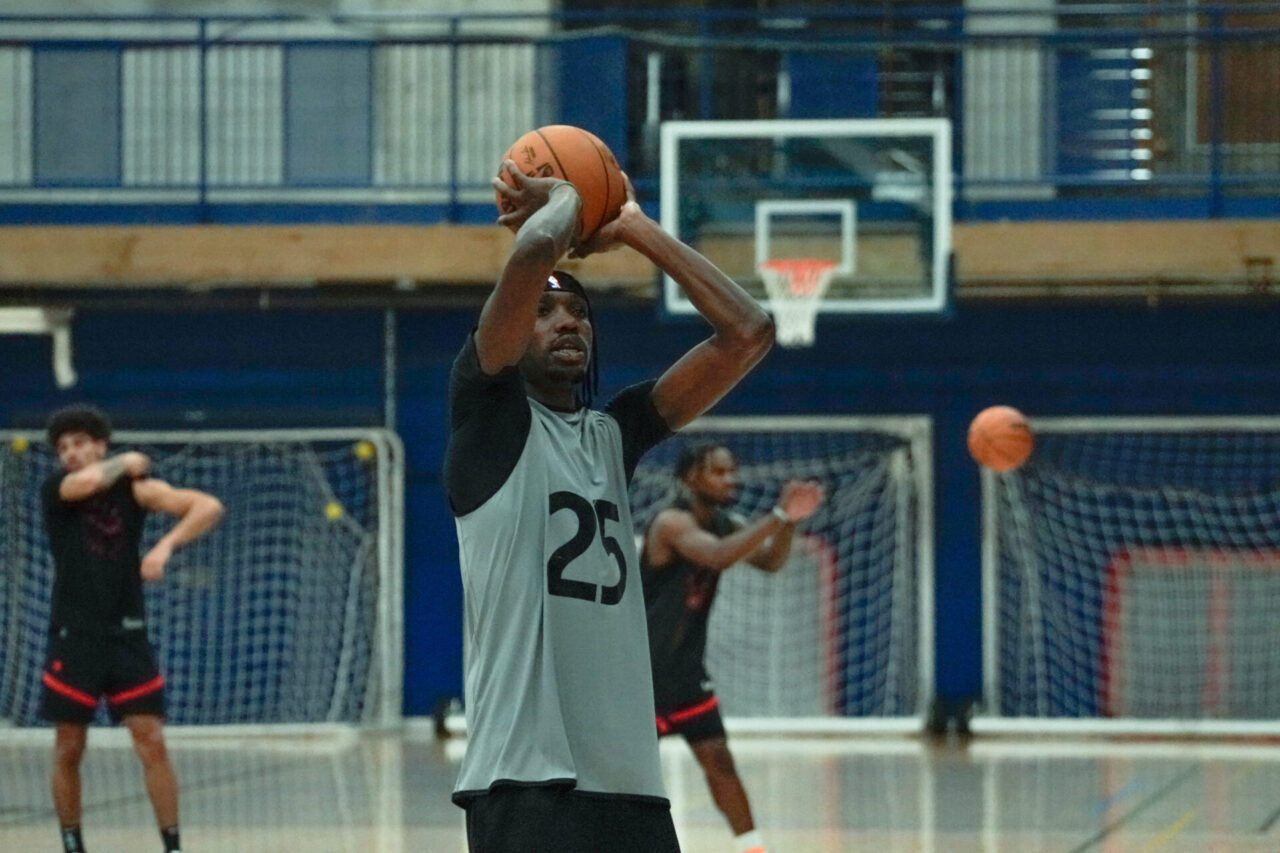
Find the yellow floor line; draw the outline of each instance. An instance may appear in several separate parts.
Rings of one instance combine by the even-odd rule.
[[[1162,847],[1179,835],[1196,816],[1197,810],[1193,808],[1184,813],[1180,818],[1164,829],[1161,833],[1150,840],[1142,849],[1142,853],[1150,853]]]

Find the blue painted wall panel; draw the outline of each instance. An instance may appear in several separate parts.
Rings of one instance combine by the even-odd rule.
[[[784,64],[790,79],[790,102],[786,118],[872,118],[880,116],[878,59],[873,55],[841,55],[817,52],[787,54]]]
[[[976,697],[981,686],[978,474],[965,449],[965,430],[972,415],[990,403],[1011,403],[1032,414],[1280,414],[1280,353],[1274,346],[1280,307],[1258,304],[1165,307],[1107,306],[1015,308],[959,306],[949,319],[820,320],[817,347],[802,351],[776,350],[715,410],[720,413],[928,414],[934,418],[936,434],[937,690],[948,698]],[[53,388],[47,339],[0,335],[0,424],[38,426],[50,408],[73,400],[92,399],[111,410],[122,424],[148,427],[338,425],[378,423],[382,413],[382,312],[297,312],[109,313],[85,311],[75,321],[76,360],[83,384],[71,394]],[[412,714],[429,713],[438,699],[461,692],[461,593],[453,528],[439,480],[445,441],[447,371],[477,312],[406,310],[399,315],[398,425],[407,453],[405,710]],[[659,319],[650,308],[599,310],[604,394],[658,373],[707,333],[702,323]]]
[[[608,146],[625,170],[629,161],[627,123],[628,119],[627,42],[619,37],[604,36],[578,39],[563,44],[556,52],[558,59],[558,88],[560,103],[559,115],[554,122],[579,126],[592,132]]]

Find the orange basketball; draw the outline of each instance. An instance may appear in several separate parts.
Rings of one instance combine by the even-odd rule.
[[[586,240],[602,226],[617,216],[627,196],[621,170],[612,152],[598,137],[583,129],[568,125],[548,125],[524,134],[507,150],[504,159],[512,159],[526,176],[557,177],[571,182],[580,194],[582,203],[579,221],[579,241]],[[497,201],[499,210],[505,214],[504,201],[499,194]],[[501,179],[510,185],[511,181],[505,172],[500,172]]]
[[[974,459],[985,467],[997,471],[1007,471],[1018,467],[1027,459],[1032,450],[1034,441],[1032,432],[1028,422],[1021,412],[1009,406],[992,406],[981,411],[973,420],[968,431],[968,448]]]

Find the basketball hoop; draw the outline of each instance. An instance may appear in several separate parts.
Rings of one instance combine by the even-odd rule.
[[[78,380],[72,361],[72,348],[70,324],[72,313],[71,309],[61,309],[30,307],[0,307],[0,334],[49,334],[52,339],[52,365],[57,387],[64,389],[74,386]]]
[[[829,285],[836,267],[833,262],[815,259],[778,259],[763,261],[758,270],[767,291],[770,307],[775,318],[777,343],[785,347],[811,346],[815,339],[816,314],[821,300]]]

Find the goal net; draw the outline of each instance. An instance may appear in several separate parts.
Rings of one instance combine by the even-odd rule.
[[[400,717],[400,601],[402,456],[396,436],[382,430],[262,432],[116,433],[112,450],[138,449],[152,457],[154,476],[217,496],[226,508],[224,519],[212,532],[175,552],[162,582],[144,585],[149,634],[166,681],[167,718],[175,724],[388,723]],[[58,464],[46,441],[34,434],[0,433],[0,637],[0,718],[19,725],[37,724],[41,675],[46,651],[53,569],[40,506],[39,487]],[[174,523],[172,518],[151,514],[144,530],[143,549],[150,546]]]
[[[749,520],[770,512],[786,479],[811,478],[825,484],[826,502],[798,527],[789,561],[774,575],[740,564],[723,574],[709,619],[706,664],[725,712],[742,728],[918,728],[932,682],[932,553],[930,427],[926,418],[867,418],[715,417],[702,419],[645,455],[632,482],[632,505],[638,536],[675,495],[674,464],[683,446],[710,441],[730,448],[738,462],[739,495],[733,510]]]
[[[1280,619],[1280,419],[1099,419],[1035,420],[1036,446],[1032,460],[1017,472],[984,475],[984,629],[987,712],[998,718],[1030,718],[1044,722],[1082,721],[1081,727],[1182,731],[1246,730],[1273,719],[1280,704]]]

